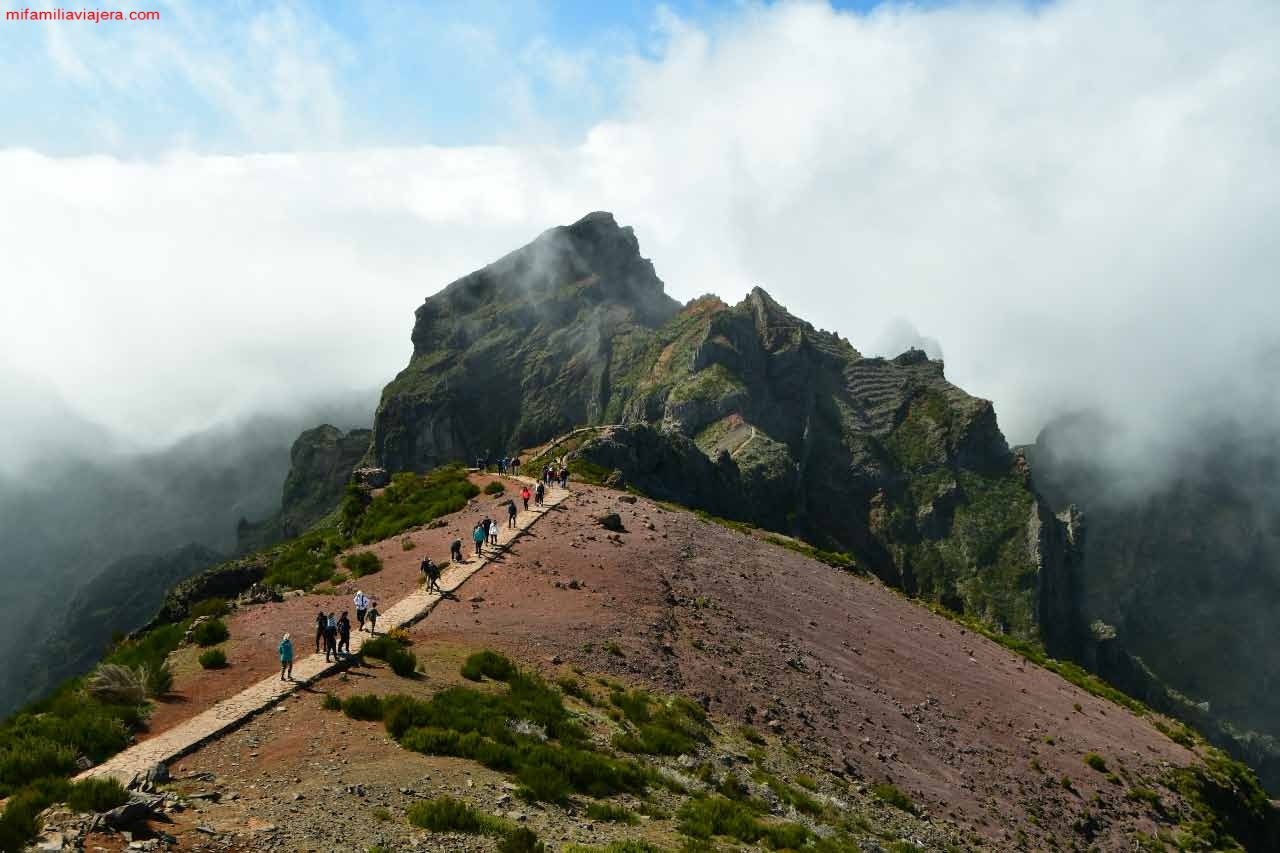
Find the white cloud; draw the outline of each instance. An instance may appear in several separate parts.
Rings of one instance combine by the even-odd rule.
[[[656,57],[619,56],[626,106],[575,144],[361,150],[234,157],[176,156],[145,164],[102,158],[53,159],[23,151],[0,152],[0,232],[7,236],[0,271],[12,319],[0,355],[52,382],[68,399],[110,424],[164,436],[264,402],[384,382],[406,362],[413,309],[427,294],[555,225],[594,209],[611,209],[635,230],[671,292],[683,299],[713,289],[732,301],[759,283],[796,312],[868,349],[902,334],[941,341],[952,381],[994,400],[1010,439],[1027,441],[1050,414],[1065,406],[1100,404],[1144,433],[1170,431],[1204,405],[1273,405],[1274,384],[1249,370],[1259,350],[1277,345],[1280,187],[1280,8],[1269,2],[1153,3],[1067,2],[1032,11],[1016,5],[969,5],[934,11],[895,6],[861,18],[814,5],[747,6],[704,29],[663,13]],[[271,44],[303,44],[301,60],[266,63],[268,95],[255,95],[243,76],[200,66],[235,118],[336,132],[345,109],[340,97],[288,96],[335,89],[334,64],[321,63],[308,22],[262,36]],[[569,86],[580,72],[559,53],[538,48],[554,79]]]

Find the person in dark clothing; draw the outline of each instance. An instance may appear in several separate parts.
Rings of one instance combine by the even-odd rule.
[[[331,612],[327,617],[324,632],[324,649],[327,663],[331,655],[335,660],[337,657],[337,643],[338,627],[335,613]]]
[[[422,562],[420,568],[423,575],[426,590],[430,592],[439,592],[440,590],[438,583],[440,576],[440,569],[438,565],[428,557],[425,557]]]
[[[569,477],[569,470],[566,465],[560,472],[560,487],[563,489],[567,489],[567,485]]]
[[[376,634],[376,622],[380,615],[377,601],[374,600],[367,616],[369,622],[371,634]]]
[[[513,500],[507,500],[508,520],[508,528],[516,528],[516,521],[518,510]]]
[[[545,494],[545,487],[544,483],[540,482],[537,485],[535,492],[535,501],[538,506],[542,506]]]
[[[518,456],[515,456],[511,461],[512,474],[518,475],[520,467],[521,462]]]
[[[462,551],[463,543],[461,539],[454,539],[451,544],[450,557],[451,561],[457,563],[463,562],[463,555]]]
[[[336,649],[337,653],[350,654],[350,646],[351,622],[346,611],[344,611],[339,619],[337,624],[338,636],[338,641]]]
[[[315,652],[320,653],[324,642],[326,629],[328,620],[323,611],[319,611],[315,620],[316,629],[315,642]]]

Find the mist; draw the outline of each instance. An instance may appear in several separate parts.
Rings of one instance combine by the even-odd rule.
[[[40,454],[44,425],[74,416],[133,448],[161,447],[195,431],[267,409],[284,413],[337,389],[378,388],[407,363],[414,309],[424,297],[552,227],[604,208],[629,224],[672,295],[682,301],[712,290],[733,303],[759,284],[799,316],[845,336],[864,353],[890,355],[911,344],[945,356],[948,378],[972,393],[992,399],[1010,442],[1029,442],[1059,412],[1101,410],[1123,438],[1107,451],[1114,464],[1164,472],[1176,469],[1180,451],[1217,417],[1270,426],[1280,411],[1273,366],[1280,309],[1275,293],[1280,205],[1280,8],[1272,3],[1065,2],[1031,8],[1002,2],[937,9],[889,5],[863,17],[812,4],[745,5],[701,28],[661,12],[651,53],[618,55],[624,98],[616,112],[570,143],[360,148],[222,156],[181,148],[150,160],[50,156],[31,150],[0,149],[1,278],[9,320],[0,353],[9,372],[60,400],[66,410],[27,405],[6,392],[1,414],[14,428],[4,453],[7,469]]]

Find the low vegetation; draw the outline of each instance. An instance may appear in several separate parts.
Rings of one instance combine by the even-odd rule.
[[[205,669],[218,669],[225,668],[228,664],[228,660],[224,650],[220,647],[215,647],[202,652],[199,656],[198,661],[201,667]]]
[[[876,797],[888,804],[912,814],[916,814],[916,806],[907,794],[891,783],[878,783],[872,785],[870,790]]]
[[[350,538],[357,543],[368,544],[393,537],[409,529],[462,509],[480,491],[468,478],[466,469],[459,465],[449,465],[421,475],[407,472],[394,475],[390,486],[359,511],[352,511],[353,498],[348,497],[342,512],[350,527]]]
[[[226,641],[230,636],[228,626],[219,619],[214,618],[200,623],[193,628],[192,635],[193,642],[202,647],[213,646]]]
[[[483,490],[484,494],[492,496],[496,496],[504,494],[506,490],[504,484],[500,481],[495,480],[488,483]]]
[[[374,553],[370,551],[362,551],[346,555],[342,561],[342,565],[350,571],[351,576],[357,578],[376,573],[382,570],[383,564],[380,558]]]

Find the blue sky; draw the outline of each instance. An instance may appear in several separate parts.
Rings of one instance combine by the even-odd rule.
[[[588,2],[584,0],[474,0],[466,3],[284,2],[191,3],[180,0],[125,1],[88,8],[159,9],[160,22],[97,24],[0,22],[0,147],[25,147],[56,155],[106,153],[125,158],[152,157],[174,149],[227,153],[429,144],[460,145],[569,141],[622,107],[621,89],[632,59],[653,59],[661,53],[672,20],[710,30],[757,4],[695,0]],[[866,14],[879,4],[873,0],[838,0],[832,7],[848,14]],[[82,8],[79,3],[44,0],[44,7]],[[5,9],[23,8],[10,0]]]

